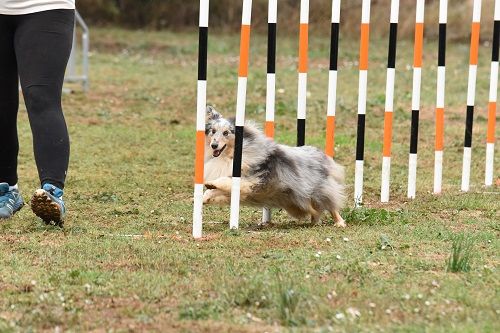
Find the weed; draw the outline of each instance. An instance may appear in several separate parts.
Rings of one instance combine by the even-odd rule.
[[[466,272],[470,271],[471,267],[471,263],[473,258],[474,244],[475,240],[471,235],[463,233],[453,235],[452,242],[452,247],[450,256],[446,262],[448,271],[456,273],[459,272]]]
[[[391,241],[387,235],[383,234],[379,236],[378,247],[380,250],[384,250],[389,249],[393,250],[394,248]]]
[[[15,327],[15,322],[7,323],[9,322],[1,318],[0,319],[0,332],[10,333],[15,331],[13,327]]]
[[[264,308],[269,306],[269,283],[265,275],[261,274],[252,277],[238,276],[233,273],[229,276],[225,276],[223,282],[223,289],[220,291],[229,307],[244,307],[246,308],[251,307]]]
[[[366,264],[367,263],[356,261],[352,263],[351,263],[345,268],[345,272],[346,278],[349,283],[353,283],[354,282],[359,283],[360,286],[363,286],[365,283],[365,281],[370,274],[371,273],[369,269]]]
[[[185,305],[180,309],[179,314],[179,319],[190,320],[199,320],[214,319],[218,319],[222,309],[219,305],[215,304],[206,301],[203,302]]]
[[[118,196],[114,193],[110,192],[101,192],[103,193],[99,193],[93,196],[93,198],[96,202],[103,203],[114,203],[119,201],[119,200]]]
[[[343,215],[345,219],[348,224],[355,224],[378,225],[384,224],[399,223],[404,224],[408,221],[409,212],[402,210],[391,211],[384,209],[378,209],[363,207],[356,208],[351,208],[343,210]]]
[[[301,296],[300,292],[289,277],[285,277],[283,273],[280,269],[276,269],[276,292],[277,302],[279,312],[279,316],[283,325],[290,326],[297,326],[299,322],[296,317],[295,313],[301,300]]]

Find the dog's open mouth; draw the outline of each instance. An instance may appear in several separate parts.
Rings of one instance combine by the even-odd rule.
[[[226,147],[226,146],[225,144],[222,148],[217,150],[213,150],[213,157],[218,157]]]

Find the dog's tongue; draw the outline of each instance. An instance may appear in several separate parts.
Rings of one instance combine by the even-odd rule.
[[[213,153],[213,157],[218,157],[220,155],[221,151],[222,150],[214,150]]]

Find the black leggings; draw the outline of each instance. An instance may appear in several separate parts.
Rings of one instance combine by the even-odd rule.
[[[17,131],[17,116],[19,103],[18,76],[20,80],[33,137],[34,154],[41,184],[50,183],[63,189],[69,161],[69,137],[61,105],[61,96],[65,70],[71,49],[74,25],[74,11],[60,9],[22,15],[0,15],[0,181],[14,185],[18,182],[17,169],[19,145]]]

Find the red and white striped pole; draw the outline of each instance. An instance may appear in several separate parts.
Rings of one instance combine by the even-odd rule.
[[[270,138],[274,138],[274,126],[275,104],[275,80],[276,48],[277,9],[277,0],[269,0],[268,5],[268,37],[267,70],[266,108],[265,135]],[[269,208],[263,208],[262,223],[268,223],[271,219],[271,212]]]
[[[243,0],[242,17],[240,44],[240,59],[238,79],[235,130],[235,143],[233,164],[231,197],[230,216],[230,229],[237,229],[239,225],[240,195],[242,154],[244,123],[245,119],[246,97],[248,70],[250,39],[251,12],[252,4],[252,0]]]
[[[339,32],[340,14],[341,0],[332,0],[331,32],[330,51],[329,79],[328,84],[327,120],[326,133],[326,139],[325,152],[328,156],[333,157],[335,153],[334,147],[336,104],[337,80],[338,47],[339,45]]]
[[[443,154],[444,146],[444,117],[445,95],[445,66],[446,44],[447,11],[448,0],[440,0],[439,17],[439,37],[437,77],[435,122],[435,154],[434,177],[434,187],[433,192],[436,194],[441,193],[442,189]]]
[[[497,106],[497,90],[498,84],[499,62],[499,50],[500,28],[500,0],[495,0],[494,23],[494,27],[492,47],[492,57],[490,75],[490,89],[489,93],[488,116],[487,142],[486,149],[485,185],[490,187],[493,183],[494,157],[495,133],[496,112]]]
[[[359,77],[358,110],[356,155],[354,195],[355,205],[358,206],[362,204],[363,182],[364,154],[365,122],[367,91],[368,60],[369,40],[370,5],[370,0],[363,0],[362,5],[361,32],[360,43],[359,66]]]
[[[387,77],[386,82],[384,127],[383,150],[382,170],[381,189],[381,202],[389,202],[390,182],[391,149],[392,139],[392,131],[393,109],[394,95],[395,73],[397,37],[397,33],[399,10],[399,0],[391,0],[390,25],[389,47],[388,54]]]
[[[466,125],[465,130],[464,149],[462,175],[461,190],[464,191],[468,191],[470,186],[470,170],[471,164],[472,142],[473,120],[474,114],[475,94],[477,70],[480,27],[481,5],[481,0],[474,0],[473,5],[473,12],[471,32],[470,57],[469,74],[468,80],[467,99]]]
[[[303,146],[305,143],[306,113],[307,89],[308,53],[308,34],[309,12],[309,0],[301,0],[300,7],[300,19],[299,42],[299,54],[298,77],[298,93],[297,116],[297,146]]]
[[[204,175],[204,161],[205,129],[206,100],[207,80],[207,58],[208,36],[209,0],[200,0],[199,23],[199,44],[198,67],[197,98],[196,142],[195,163],[195,177],[194,194],[193,217],[193,228],[192,233],[194,238],[202,238],[202,219]]]
[[[412,95],[412,107],[411,130],[409,164],[408,185],[407,194],[408,198],[415,198],[416,188],[417,157],[418,135],[420,101],[421,79],[422,56],[423,46],[424,24],[424,16],[425,0],[417,0],[416,11],[415,37],[414,48],[413,80]]]

